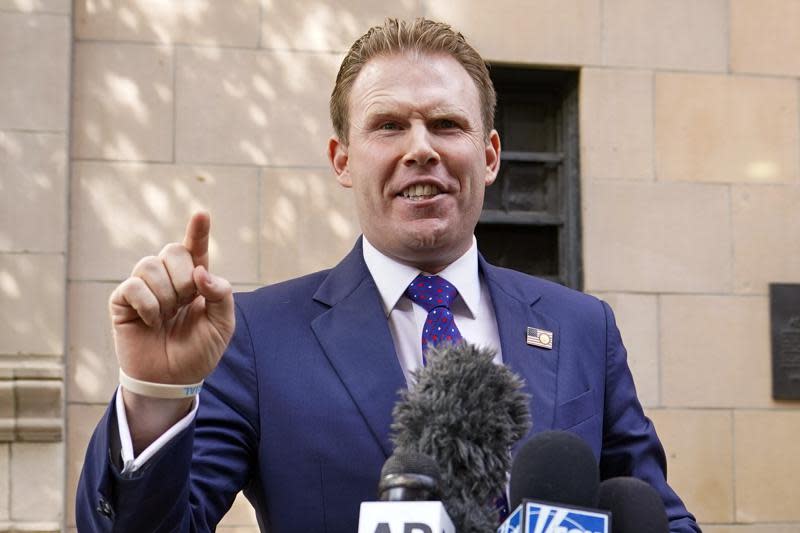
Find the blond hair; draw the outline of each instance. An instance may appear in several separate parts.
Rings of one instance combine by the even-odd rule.
[[[485,134],[487,138],[493,127],[496,102],[496,94],[486,64],[476,50],[469,45],[461,33],[455,31],[449,25],[422,18],[418,18],[412,22],[389,18],[381,25],[370,28],[364,35],[354,42],[341,64],[330,100],[330,115],[335,133],[342,142],[347,143],[349,126],[349,98],[352,87],[360,71],[369,60],[376,56],[410,52],[417,53],[443,53],[449,55],[459,62],[473,80],[479,92],[482,120]]]

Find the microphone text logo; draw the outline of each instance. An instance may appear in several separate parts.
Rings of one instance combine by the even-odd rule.
[[[527,501],[515,510],[499,528],[497,533],[609,533],[609,517],[605,514],[585,510],[549,505]]]

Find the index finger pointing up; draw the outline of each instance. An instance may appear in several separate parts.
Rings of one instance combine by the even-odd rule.
[[[190,253],[195,266],[200,265],[208,269],[208,247],[210,231],[210,214],[204,211],[200,211],[193,214],[189,221],[187,226],[183,244]]]

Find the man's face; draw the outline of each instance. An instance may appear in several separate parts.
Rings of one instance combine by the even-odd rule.
[[[433,272],[440,270],[465,252],[471,245],[473,232],[482,208],[485,187],[494,181],[499,167],[500,140],[494,129],[487,140],[484,133],[478,89],[464,68],[450,55],[398,54],[373,58],[365,65],[352,86],[349,105],[349,145],[333,137],[329,144],[329,156],[340,184],[354,189],[357,211],[364,235],[378,250],[402,262]]]

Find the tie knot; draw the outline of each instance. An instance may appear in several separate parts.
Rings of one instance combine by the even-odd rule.
[[[437,307],[443,307],[449,309],[452,302],[458,294],[457,289],[445,279],[437,275],[429,276],[419,274],[406,289],[406,295],[414,302],[421,306],[428,312]]]

